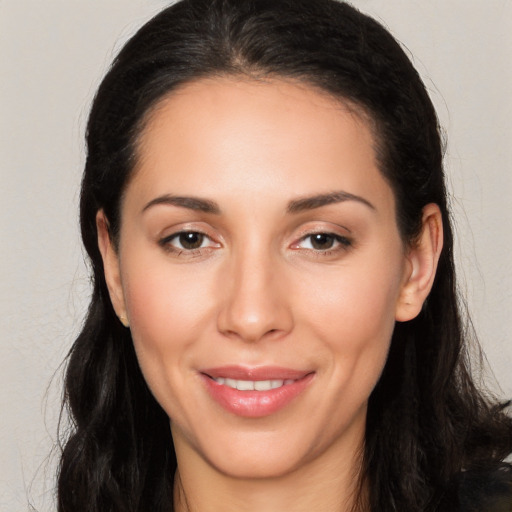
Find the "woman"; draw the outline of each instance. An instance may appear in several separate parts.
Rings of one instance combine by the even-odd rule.
[[[95,97],[87,130],[88,153],[81,194],[81,233],[92,264],[94,289],[86,324],[71,351],[66,381],[67,401],[76,426],[64,448],[59,478],[59,511],[255,510],[398,511],[510,510],[510,467],[503,461],[512,450],[512,420],[476,389],[469,374],[464,331],[456,295],[451,232],[442,167],[442,147],[436,115],[419,76],[395,40],[382,27],[347,4],[328,0],[183,0],[149,21],[122,49]]]

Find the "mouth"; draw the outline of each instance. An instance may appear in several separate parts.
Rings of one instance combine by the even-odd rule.
[[[281,379],[271,380],[238,380],[220,377],[212,379],[220,385],[224,385],[240,391],[268,391],[273,389],[277,389],[283,386],[292,384],[297,381],[290,379],[283,380]]]
[[[237,366],[226,367],[203,370],[200,374],[211,399],[227,411],[238,416],[253,418],[265,417],[275,413],[286,407],[306,390],[314,379],[315,372],[273,367],[248,368]]]

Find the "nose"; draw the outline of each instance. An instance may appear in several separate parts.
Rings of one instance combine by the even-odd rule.
[[[279,339],[291,331],[293,327],[293,318],[289,294],[287,289],[285,276],[280,271],[280,266],[268,255],[253,255],[241,254],[228,264],[229,269],[224,273],[221,287],[224,291],[222,305],[218,315],[218,330],[227,336],[248,342],[254,342],[264,339]]]

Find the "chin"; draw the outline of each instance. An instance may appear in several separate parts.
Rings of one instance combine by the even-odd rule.
[[[227,432],[212,439],[198,453],[204,457],[208,463],[222,473],[233,478],[242,479],[279,479],[293,473],[319,457],[328,447],[328,442],[320,436],[312,436],[312,432],[302,431],[298,425],[286,427],[266,424],[266,426],[260,425],[260,429],[249,431]]]
[[[218,425],[209,424],[208,431],[190,432],[185,437],[182,432],[176,425],[172,426],[173,435],[178,459],[186,460],[195,459],[197,464],[201,467],[204,463],[217,472],[235,479],[274,479],[286,476],[301,467],[311,455],[311,443],[296,431],[294,435],[290,435],[290,429],[277,428],[269,424],[254,426],[249,431],[242,428],[221,430]]]
[[[269,450],[261,450],[258,454],[250,453],[241,454],[228,460],[224,456],[222,460],[210,460],[210,464],[214,466],[216,470],[225,475],[235,479],[248,480],[278,479],[286,476],[294,472],[301,466],[300,460],[286,453],[273,453]]]

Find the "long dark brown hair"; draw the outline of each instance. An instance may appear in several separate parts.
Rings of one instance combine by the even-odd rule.
[[[65,401],[73,425],[64,442],[58,482],[58,512],[170,512],[173,501],[173,477],[177,464],[167,416],[150,393],[140,371],[130,337],[114,313],[105,282],[101,256],[98,249],[95,216],[100,208],[106,213],[114,242],[118,237],[120,200],[133,170],[137,142],[149,111],[174,88],[202,77],[235,76],[293,79],[320,89],[359,108],[373,125],[379,169],[394,191],[397,207],[397,222],[404,241],[411,243],[419,233],[424,205],[437,202],[444,222],[444,245],[433,289],[419,316],[412,321],[396,324],[386,368],[369,401],[362,480],[369,491],[369,508],[373,511],[420,512],[454,510],[460,505],[460,488],[474,472],[509,471],[502,461],[512,450],[512,422],[495,403],[475,387],[469,369],[467,338],[455,281],[452,232],[443,172],[443,147],[436,114],[423,84],[403,50],[387,30],[346,3],[333,0],[181,0],[150,20],[121,50],[99,88],[92,107],[87,128],[87,159],[83,178],[80,207],[81,235],[90,260],[93,290],[86,321],[68,356]]]

